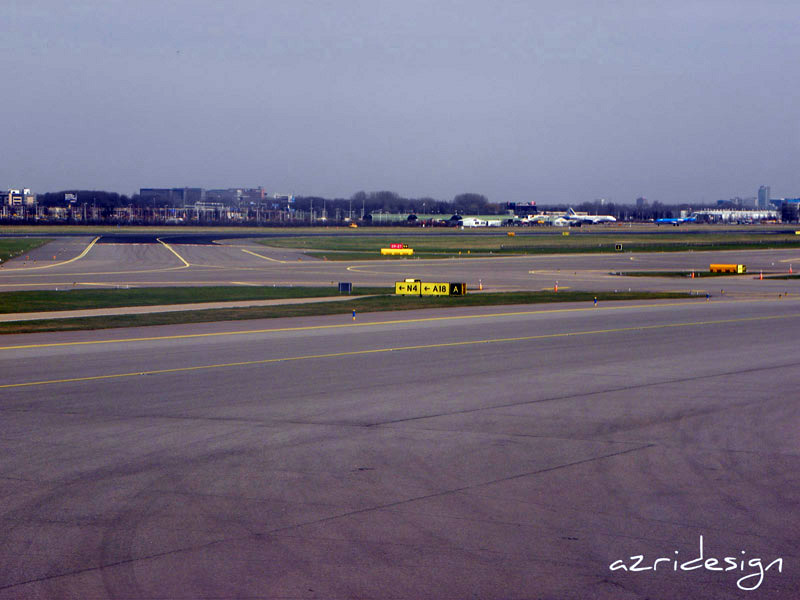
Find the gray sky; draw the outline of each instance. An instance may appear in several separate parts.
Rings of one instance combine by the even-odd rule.
[[[0,71],[3,77],[1,187],[31,187],[37,192],[86,187],[130,193],[141,187],[264,187],[269,191],[344,198],[361,189],[449,199],[464,191],[484,193],[493,201],[579,202],[602,197],[629,204],[639,195],[666,203],[708,201],[735,196],[755,196],[759,185],[770,184],[773,196],[800,196],[800,7],[799,1],[548,2],[417,0],[388,1],[124,0],[4,0],[0,5]]]

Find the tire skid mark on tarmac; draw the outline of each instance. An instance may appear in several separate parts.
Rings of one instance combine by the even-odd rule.
[[[648,443],[639,446],[583,459],[555,465],[492,480],[449,489],[359,509],[346,511],[338,514],[270,529],[262,532],[254,532],[142,556],[129,558],[108,563],[45,576],[0,586],[0,591],[71,576],[117,567],[130,565],[137,562],[156,559],[188,552],[194,552],[227,543],[253,539],[261,539],[285,532],[349,517],[388,509],[428,499],[446,496],[523,478],[534,476],[602,460],[656,447],[656,444]]]
[[[462,409],[367,424],[366,427],[375,427],[435,418],[508,408],[580,398],[585,398],[598,395],[639,390],[657,386],[686,383],[721,377],[730,377],[738,375],[791,368],[800,366],[800,362],[794,362],[785,364],[756,367],[748,369],[737,369],[729,371],[656,381],[610,388],[585,392],[578,392],[559,396],[505,403],[496,405]],[[701,410],[688,414],[683,414],[667,419],[661,419],[659,423],[679,420],[687,417],[702,416],[729,409],[733,406],[748,406],[754,403],[749,401],[737,404]],[[618,429],[611,433],[630,430]],[[637,442],[612,442],[616,443],[639,443]],[[613,440],[603,440],[609,442]]]

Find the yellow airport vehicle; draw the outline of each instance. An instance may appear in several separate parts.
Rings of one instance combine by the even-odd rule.
[[[713,264],[710,264],[709,270],[713,273],[734,273],[741,274],[746,273],[746,266],[741,264],[724,264],[717,263]]]

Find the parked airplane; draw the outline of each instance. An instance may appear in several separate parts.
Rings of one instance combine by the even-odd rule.
[[[683,223],[692,222],[696,222],[696,217],[697,216],[693,215],[689,217],[677,218],[668,218],[656,219],[655,223],[658,225],[663,224],[670,224],[676,226],[678,226]]]
[[[573,222],[568,219],[569,218],[561,217],[557,217],[551,221],[554,226],[563,227],[568,226]]]
[[[594,224],[608,222],[616,222],[616,218],[609,215],[579,215],[570,207],[565,218],[572,222],[574,224],[583,224],[581,223]]]

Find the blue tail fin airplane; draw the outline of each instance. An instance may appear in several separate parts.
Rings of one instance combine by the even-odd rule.
[[[697,220],[695,215],[681,218],[668,218],[656,219],[655,222],[657,225],[666,224],[672,224],[670,225],[678,226],[683,223],[694,222]]]

